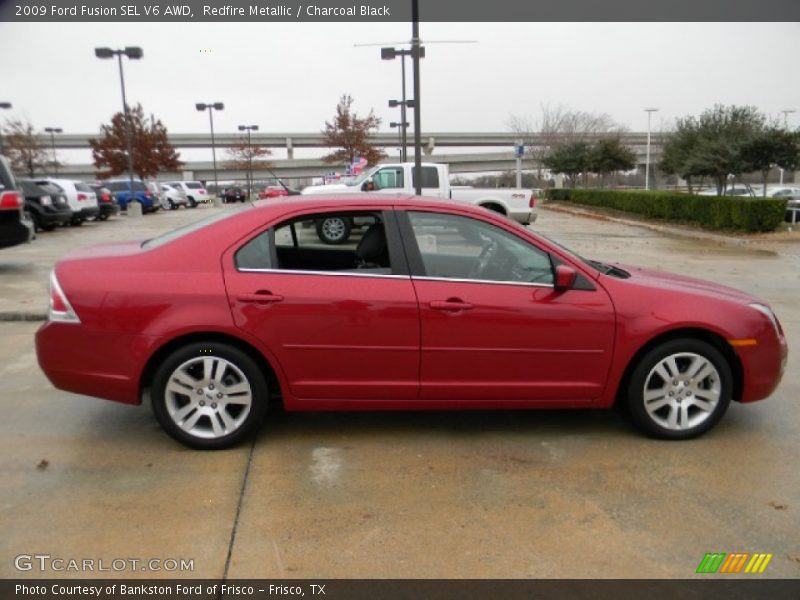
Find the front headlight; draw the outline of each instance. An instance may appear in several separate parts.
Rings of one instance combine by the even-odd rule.
[[[758,311],[767,317],[773,325],[775,332],[778,337],[782,337],[782,331],[776,316],[772,310],[767,306],[763,304],[756,303],[752,303],[748,305],[754,309]]]

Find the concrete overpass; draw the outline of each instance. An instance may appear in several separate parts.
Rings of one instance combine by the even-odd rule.
[[[426,155],[431,155],[437,147],[452,148],[465,147],[490,148],[512,148],[520,136],[510,132],[435,132],[422,134],[422,144]],[[302,133],[275,133],[253,132],[251,136],[253,145],[269,148],[286,149],[288,158],[293,160],[295,148],[325,148],[322,132]],[[89,149],[89,139],[98,137],[99,134],[66,134],[55,135],[53,141],[48,134],[39,134],[38,141],[46,148],[52,147],[51,141],[57,149]],[[211,133],[191,134],[173,133],[168,135],[170,143],[177,148],[211,148]],[[224,149],[241,143],[243,139],[241,132],[231,133],[215,133],[215,145]],[[370,138],[375,145],[386,148],[398,146],[398,136],[396,132],[380,132]],[[646,146],[647,133],[627,132],[620,135],[622,144],[633,148]],[[527,145],[542,145],[547,143],[546,137],[541,134],[535,133],[522,137]],[[662,142],[662,134],[652,134],[651,146],[660,146]],[[409,135],[409,147],[413,149],[413,136]],[[587,141],[607,135],[587,136]]]
[[[516,168],[516,161],[513,151],[502,152],[443,154],[430,155],[425,159],[449,164],[451,174],[508,171]],[[321,176],[333,170],[343,173],[343,168],[326,163],[319,157],[309,159],[293,159],[271,160],[272,170],[277,176],[287,179],[306,179]],[[214,175],[211,161],[187,162],[181,172],[165,173],[159,174],[159,180],[184,179],[195,179],[205,181],[214,181]],[[84,180],[92,180],[96,179],[94,165],[66,165],[59,170],[62,176]],[[246,171],[228,168],[225,160],[219,160],[217,164],[218,180],[246,180]],[[273,177],[269,171],[254,169],[254,180],[267,179]],[[655,164],[660,158],[660,148],[651,146],[651,164]],[[645,148],[635,148],[640,164],[645,163]],[[531,160],[523,160],[523,170],[531,170],[537,167]],[[389,157],[386,162],[400,160],[396,157]]]

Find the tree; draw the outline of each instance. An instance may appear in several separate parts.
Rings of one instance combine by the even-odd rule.
[[[264,147],[252,144],[248,144],[248,139],[247,135],[240,136],[235,144],[226,150],[229,158],[227,162],[230,168],[240,170],[273,168],[272,163],[264,158],[273,155],[271,151]]]
[[[668,135],[662,149],[662,156],[659,167],[664,173],[670,175],[675,174],[686,180],[689,189],[689,193],[693,193],[692,184],[692,177],[700,174],[694,160],[694,154],[699,138],[696,121],[692,116],[677,120],[675,130]]]
[[[564,144],[572,142],[593,142],[598,136],[623,133],[626,128],[615,122],[607,113],[594,113],[570,109],[562,105],[554,107],[542,104],[540,119],[533,121],[527,117],[510,116],[507,125],[510,131],[516,134],[526,147],[526,155],[532,159],[537,169],[537,178],[542,179],[541,169],[546,156]]]
[[[800,165],[800,150],[798,146],[798,134],[773,125],[768,127],[753,137],[742,149],[742,157],[747,166],[747,170],[761,171],[763,186],[763,194],[766,198],[768,176],[771,170],[776,166],[789,171],[795,171]]]
[[[590,148],[588,160],[588,170],[600,175],[601,181],[601,187],[604,186],[604,179],[605,175],[621,171],[628,171],[634,168],[637,162],[635,153],[629,148],[622,145],[619,138],[609,138],[600,140]]]
[[[142,105],[138,105],[128,110],[131,123],[133,156],[133,171],[141,179],[153,177],[161,171],[176,171],[183,165],[176,150],[168,141],[167,130],[160,120],[148,122],[144,116]],[[102,179],[126,173],[128,169],[125,117],[124,112],[118,112],[113,116],[110,124],[101,125],[102,138],[89,140],[98,177]]]
[[[49,154],[44,145],[41,144],[32,124],[21,119],[8,119],[2,132],[3,142],[3,151],[8,157],[14,171],[25,174],[30,177],[35,177],[37,172],[45,169],[49,165],[55,165],[52,160],[48,160]]]
[[[372,109],[367,117],[360,119],[352,109],[353,100],[350,95],[345,94],[340,99],[336,109],[336,114],[332,122],[326,122],[323,132],[325,146],[339,149],[323,157],[324,162],[350,164],[358,157],[364,157],[369,165],[375,165],[382,159],[386,157],[386,153],[371,144],[369,140],[369,135],[380,127],[381,119],[375,116]]]
[[[574,188],[576,185],[578,176],[582,173],[586,173],[589,169],[590,161],[590,148],[589,144],[583,141],[577,141],[568,143],[561,145],[547,155],[543,160],[544,165],[556,173],[561,173],[567,176],[570,181],[570,185]]]

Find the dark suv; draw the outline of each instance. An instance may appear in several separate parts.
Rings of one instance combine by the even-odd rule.
[[[73,219],[73,213],[62,190],[52,183],[44,182],[38,184],[34,181],[29,179],[18,179],[17,181],[20,185],[24,194],[25,202],[25,210],[30,216],[37,230],[51,231],[60,225],[68,224]]]
[[[33,226],[24,217],[24,198],[22,193],[18,188],[8,162],[4,156],[0,156],[0,247],[7,247],[30,241],[33,237]]]

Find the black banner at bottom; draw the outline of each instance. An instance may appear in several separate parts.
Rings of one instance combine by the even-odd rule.
[[[269,600],[277,598],[294,599],[298,598],[331,600],[356,599],[465,599],[501,598],[505,600],[522,599],[566,599],[616,600],[630,598],[656,600],[661,598],[706,600],[715,598],[736,599],[769,598],[773,600],[795,600],[800,597],[800,580],[730,579],[716,577],[711,579],[673,580],[420,580],[413,579],[382,580],[236,580],[182,579],[178,580],[156,579],[145,580],[83,579],[0,580],[0,596],[3,600],[20,599],[84,600],[88,598],[107,600],[126,600],[152,598],[163,600]]]

